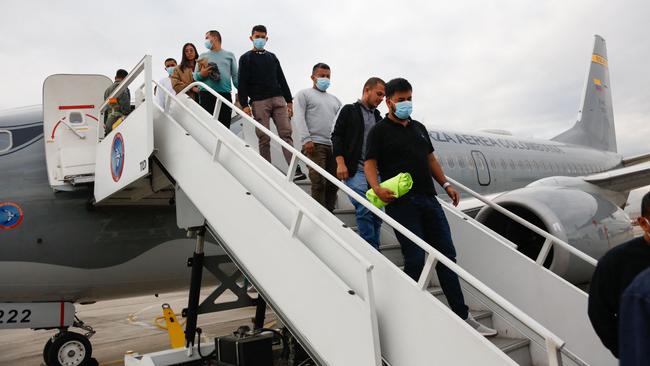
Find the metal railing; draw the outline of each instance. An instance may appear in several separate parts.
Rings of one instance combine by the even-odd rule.
[[[291,153],[292,157],[286,175],[287,181],[292,181],[295,173],[296,164],[300,161],[313,169],[343,192],[354,199],[425,251],[426,255],[424,268],[417,282],[419,289],[426,292],[438,261],[454,272],[467,283],[492,300],[495,304],[503,309],[542,338],[545,342],[549,365],[562,365],[562,359],[560,353],[566,343],[556,335],[491,289],[437,250],[365,199],[293,147],[224,98],[202,82],[193,82],[177,94],[183,94],[195,86],[200,86],[217,98],[213,118],[217,119],[220,109],[224,104],[229,107],[245,121],[251,124],[285,149]],[[169,110],[169,99],[174,100],[180,105],[205,127],[209,130],[212,129],[197,116],[174,95],[166,91],[165,112]],[[299,225],[303,214],[315,221],[316,217],[302,208],[294,220],[294,225]],[[213,136],[218,139],[214,154],[218,154],[221,145],[226,143],[212,132]],[[240,156],[240,152],[230,148]],[[332,232],[328,227],[325,232]],[[264,178],[271,183],[273,181]]]
[[[233,146],[231,142],[226,141],[218,136],[213,130],[213,126],[207,124],[181,101],[158,83],[154,81],[152,82],[166,93],[166,101],[164,110],[167,114],[169,107],[169,98],[172,98],[178,104],[216,139],[216,144],[214,149],[211,153],[213,162],[218,161],[218,156],[224,144],[239,158],[250,167],[273,188],[296,207],[297,213],[289,229],[292,237],[296,237],[303,219],[305,216],[311,220],[359,263],[363,266],[365,272],[370,273],[374,266],[363,257],[325,224],[288,193],[271,178],[255,169],[255,165],[240,152],[237,147]]]
[[[214,127],[208,124],[168,90],[155,81],[151,82],[165,93],[165,107],[160,109],[168,115],[171,100],[175,101],[178,105],[204,128],[216,141],[214,150],[210,152],[212,156],[211,162],[218,162],[218,157],[224,145],[233,153],[254,172],[294,206],[297,210],[296,214],[289,229],[292,238],[297,236],[304,216],[310,220],[332,239],[338,245],[362,266],[364,279],[363,297],[358,292],[352,293],[366,302],[372,314],[376,313],[372,275],[374,265],[363,257],[321,220],[299,202],[269,176],[256,168],[255,164],[251,161],[238,149],[242,146],[235,146],[230,142],[223,139],[214,131]],[[197,85],[203,87],[217,98],[213,119],[218,121],[219,111],[224,101],[235,111],[243,116],[247,120],[263,128],[265,128],[229,102],[205,84],[195,81],[178,94],[183,94],[192,87]],[[328,263],[320,261],[327,267],[344,283],[351,287]],[[373,330],[375,342],[378,342],[377,323],[374,319]],[[265,133],[275,136],[270,130],[265,129]],[[295,170],[295,154],[292,162],[293,170]],[[181,125],[170,116],[174,123]]]
[[[536,226],[491,200],[474,191],[468,187],[453,179],[447,176],[447,180],[455,186],[468,193],[475,198],[487,205],[491,208],[546,239],[535,261],[538,265],[542,266],[546,259],[552,247],[556,245],[569,252],[582,260],[595,267],[597,264],[597,260],[569,244],[561,239]]]

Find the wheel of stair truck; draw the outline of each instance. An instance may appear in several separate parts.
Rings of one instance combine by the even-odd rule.
[[[49,350],[53,342],[53,337],[49,338],[44,347],[43,352],[43,359],[46,364],[47,364],[48,360],[48,356]]]
[[[54,338],[49,340],[44,349],[44,353],[46,365],[51,366],[85,366],[94,364],[91,361],[92,347],[90,341],[83,335],[77,333],[66,331],[58,333]]]

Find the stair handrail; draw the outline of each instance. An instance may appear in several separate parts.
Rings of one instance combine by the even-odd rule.
[[[303,215],[311,220],[330,237],[343,249],[362,265],[364,270],[369,273],[374,269],[374,265],[368,261],[338,235],[329,228],[326,224],[289,194],[273,180],[256,169],[253,170],[272,187],[281,194],[298,209],[298,213],[291,229],[293,237],[296,235]],[[254,169],[255,165],[251,162],[240,152],[228,141],[222,139],[213,131],[211,126],[206,123],[190,109],[186,106],[174,95],[155,81],[151,82],[166,93],[167,98],[171,98],[180,106],[211,134],[216,139],[217,143],[214,151],[210,152],[214,159],[220,150],[220,144],[224,144],[245,163]],[[169,106],[168,100],[164,109],[161,107],[162,112],[168,112]]]
[[[223,104],[229,107],[245,121],[251,124],[292,154],[286,178],[291,181],[295,172],[295,168],[298,160],[303,162],[345,193],[354,199],[425,251],[426,255],[424,268],[417,283],[420,290],[427,291],[437,262],[440,262],[455,273],[466,282],[489,298],[497,305],[502,308],[545,340],[549,365],[562,365],[560,353],[566,343],[559,337],[462,268],[395,220],[379,209],[310,159],[276,135],[269,129],[265,127],[203,82],[194,81],[177,94],[184,94],[194,86],[198,86],[217,98],[213,115],[216,119]],[[175,101],[197,118],[197,116],[174,95],[166,91],[167,95],[165,110],[169,109],[169,97]],[[198,119],[203,125],[208,127],[202,120]]]
[[[363,287],[363,297],[357,291],[353,291],[349,283],[337,273],[335,269],[315,255],[340,281],[348,287],[350,295],[354,295],[363,300],[372,316],[371,325],[372,323],[373,342],[375,346],[376,358],[378,366],[381,358],[373,281],[372,273],[374,266],[331,229],[320,219],[300,203],[268,175],[257,169],[254,163],[250,160],[229,141],[220,137],[211,126],[198,116],[175,95],[156,81],[151,80],[152,84],[165,93],[165,104],[164,108],[155,103],[153,104],[166,114],[174,123],[183,128],[169,113],[170,100],[173,100],[191,116],[216,140],[214,151],[206,151],[212,155],[212,161],[216,162],[222,145],[226,146],[243,162],[247,165],[289,202],[297,208],[298,212],[289,230],[292,237],[296,236],[303,218],[307,217],[330,237],[337,244],[361,265],[363,276],[362,283]],[[199,143],[204,149],[203,145]]]
[[[475,198],[507,217],[546,239],[535,261],[539,266],[543,265],[551,249],[554,245],[558,245],[585,262],[596,268],[598,261],[592,257],[567,243],[563,240],[534,225],[516,214],[459,182],[456,180],[447,176],[447,180],[455,186],[468,193]]]

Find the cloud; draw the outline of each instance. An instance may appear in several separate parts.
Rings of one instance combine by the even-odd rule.
[[[620,151],[628,154],[646,151],[650,121],[650,76],[645,65],[650,57],[650,44],[647,39],[650,2],[639,0],[614,2],[580,0],[568,2],[555,0],[538,2],[469,0],[450,2],[416,1],[349,1],[337,0],[320,3],[300,1],[265,2],[163,1],[114,1],[108,2],[66,1],[33,3],[9,0],[3,2],[0,26],[5,36],[0,39],[0,53],[4,68],[0,109],[39,103],[43,78],[54,73],[99,73],[112,76],[116,68],[130,68],[147,53],[154,56],[157,78],[164,75],[163,60],[170,56],[179,58],[182,44],[191,40],[201,51],[205,30],[218,29],[223,34],[224,47],[239,56],[250,48],[249,34],[252,24],[266,24],[269,29],[269,49],[278,55],[294,93],[310,85],[309,74],[312,65],[319,61],[329,63],[333,72],[332,92],[346,103],[357,99],[364,81],[371,76],[408,78],[414,86],[414,116],[424,122],[459,130],[494,128],[510,130],[519,135],[549,138],[570,127],[576,119],[594,34],[600,34],[607,39],[614,101],[614,110]]]

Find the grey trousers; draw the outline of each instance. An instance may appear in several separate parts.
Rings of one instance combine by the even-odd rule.
[[[287,104],[283,97],[278,96],[258,101],[253,101],[251,105],[254,118],[266,128],[270,128],[270,118],[272,118],[277,129],[279,137],[293,147],[292,131],[287,108]],[[270,143],[270,137],[257,128],[256,132],[259,142],[259,152],[267,161],[271,162]],[[291,157],[291,153],[287,150],[283,148],[283,152],[287,163],[290,163]]]

